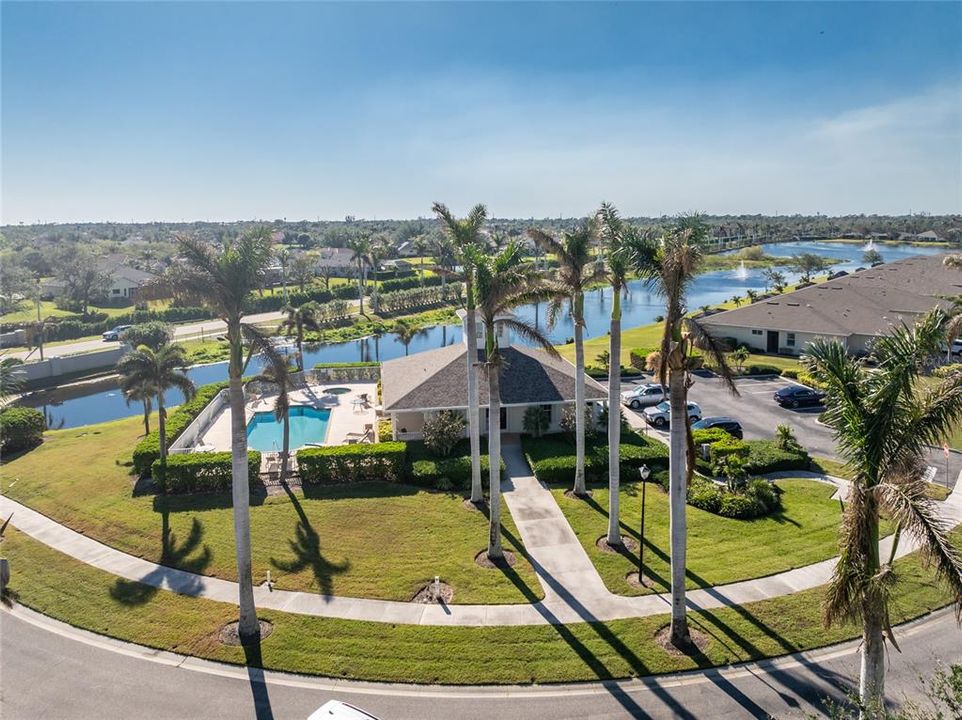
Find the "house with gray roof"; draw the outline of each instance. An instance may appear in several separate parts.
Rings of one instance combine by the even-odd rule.
[[[385,415],[391,418],[395,439],[420,439],[425,421],[443,410],[455,410],[467,414],[467,335],[465,331],[461,343],[388,361],[381,368],[382,408]],[[541,406],[550,418],[548,432],[559,431],[563,411],[574,403],[576,370],[568,360],[553,357],[544,351],[513,343],[510,331],[501,323],[497,322],[497,331],[504,361],[500,377],[501,431],[509,433],[521,433],[524,429],[524,415],[528,408]],[[606,388],[586,375],[585,382],[586,399],[594,413],[598,413],[607,397]],[[484,368],[478,365],[481,433],[487,433],[488,385]],[[466,331],[466,311],[458,312]],[[478,355],[478,364],[483,362],[485,353],[482,349]],[[479,336],[484,331],[479,319]]]
[[[911,325],[916,319],[937,306],[949,310],[951,299],[962,295],[962,271],[943,265],[944,254],[922,257],[913,257],[863,270],[793,292],[769,297],[749,305],[712,315],[701,322],[716,337],[727,338],[732,345],[745,345],[759,352],[800,355],[814,338],[837,339],[853,354],[866,354],[874,338],[902,324]]]

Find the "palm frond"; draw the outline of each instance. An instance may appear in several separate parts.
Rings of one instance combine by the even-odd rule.
[[[553,357],[560,357],[559,353],[548,338],[532,325],[519,320],[515,318],[506,318],[499,321],[506,327],[516,333],[518,336],[532,344],[536,345]]]
[[[725,343],[716,337],[694,318],[685,318],[684,325],[691,338],[692,344],[695,348],[699,349],[708,354],[718,374],[733,395],[738,396],[739,392],[734,381],[734,374],[728,362],[726,353],[730,350]]]

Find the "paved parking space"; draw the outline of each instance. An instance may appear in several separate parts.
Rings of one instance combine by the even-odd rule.
[[[832,458],[837,457],[832,430],[816,421],[824,407],[782,408],[772,399],[775,391],[793,382],[777,377],[743,377],[736,380],[739,395],[734,396],[719,378],[712,376],[696,376],[688,398],[699,404],[704,416],[727,415],[739,421],[743,428],[745,439],[768,439],[773,437],[777,424],[788,424],[793,428],[800,443],[815,455]],[[941,449],[933,448],[928,462],[935,470],[934,482],[953,487],[962,469],[962,453],[952,451],[947,459]],[[648,377],[636,381],[623,383],[623,389],[628,389],[638,383],[651,382]]]

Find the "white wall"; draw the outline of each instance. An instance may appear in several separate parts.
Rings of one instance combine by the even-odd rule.
[[[214,399],[209,403],[184,431],[169,447],[169,453],[174,454],[186,454],[207,431],[220,411],[229,404],[229,389],[224,389],[216,395]]]
[[[706,321],[704,325],[716,338],[734,338],[737,344],[745,344],[766,353],[767,343],[767,335],[769,328],[736,327],[725,325],[719,325]],[[795,346],[788,346],[789,332],[784,330],[779,330],[778,347],[778,352],[798,355],[804,352],[808,344],[816,338],[837,339],[845,345],[848,339],[844,336],[809,333],[795,332]],[[762,333],[753,335],[753,330]]]
[[[42,361],[27,363],[20,366],[22,376],[27,382],[31,382],[87,371],[108,369],[112,368],[128,349],[126,345],[116,345],[107,349],[95,352],[58,357],[49,357]]]

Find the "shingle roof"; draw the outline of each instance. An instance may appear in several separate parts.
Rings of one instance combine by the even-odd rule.
[[[383,407],[385,411],[451,408],[463,408],[467,406],[466,348],[462,343],[385,362],[381,370]],[[508,405],[515,405],[574,401],[575,369],[568,361],[552,357],[543,351],[520,346],[511,346],[502,350],[504,365],[501,375],[501,403]],[[586,400],[604,400],[607,395],[605,388],[591,378],[585,377]],[[488,403],[488,387],[482,371],[479,380],[479,403],[484,408]],[[479,361],[484,357],[479,351]]]
[[[874,335],[902,322],[910,323],[918,316],[938,305],[948,308],[949,304],[943,297],[962,295],[962,272],[943,266],[944,254],[924,257],[915,257],[881,265],[793,292],[780,295],[742,307],[713,315],[703,323],[720,335],[724,335],[724,327],[751,327],[840,336],[859,335]]]

